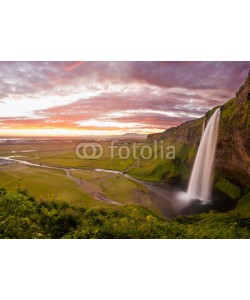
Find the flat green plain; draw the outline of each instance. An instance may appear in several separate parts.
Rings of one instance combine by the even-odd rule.
[[[67,178],[64,171],[47,169],[29,166],[22,165],[15,163],[0,168],[0,186],[7,188],[9,190],[14,190],[18,189],[25,190],[30,194],[38,199],[55,200],[61,200],[77,206],[94,206],[102,204],[96,201],[93,197],[82,189],[71,180]]]

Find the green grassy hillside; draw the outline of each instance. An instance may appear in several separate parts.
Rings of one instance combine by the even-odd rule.
[[[236,210],[226,213],[214,213],[214,212],[186,217],[180,216],[174,220],[170,221],[160,218],[145,208],[139,206],[131,205],[113,208],[81,208],[70,205],[66,203],[53,201],[37,201],[24,192],[8,192],[1,187],[0,192],[0,238],[111,238],[250,238],[250,200],[249,196],[241,199]]]

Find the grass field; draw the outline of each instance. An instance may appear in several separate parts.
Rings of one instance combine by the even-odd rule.
[[[39,144],[28,143],[21,145],[0,145],[0,156],[24,156],[19,158],[32,162],[46,165],[62,167],[79,168],[93,169],[96,168],[117,170],[122,171],[126,171],[131,175],[139,179],[151,181],[159,181],[164,180],[163,175],[168,174],[169,181],[174,180],[182,173],[183,178],[180,179],[188,179],[189,169],[182,164],[177,160],[168,160],[164,157],[161,157],[161,149],[165,149],[164,156],[166,153],[166,148],[171,144],[163,142],[155,147],[154,143],[137,143],[137,149],[135,152],[135,156],[132,147],[132,142],[120,142],[116,144],[117,148],[114,151],[114,157],[111,157],[111,151],[110,149],[111,141],[102,141],[97,143],[103,147],[103,155],[97,159],[81,159],[76,154],[76,148],[82,141],[64,142],[66,141],[56,141],[52,142],[46,142]],[[152,153],[154,153],[149,159],[141,159],[141,150],[144,145],[151,148]],[[123,157],[126,156],[126,149],[123,149],[120,153],[119,150],[123,147],[128,147],[130,156],[124,160]],[[145,149],[147,151],[143,151],[143,155],[147,157],[149,152]],[[176,151],[181,152],[179,145],[176,145]],[[184,148],[182,155],[183,157],[187,155]],[[155,152],[156,152],[157,158],[155,158]]]
[[[146,187],[138,183],[126,178],[121,175],[117,174],[100,172],[80,170],[72,170],[71,175],[77,178],[81,178],[96,187],[100,188],[102,193],[107,197],[115,201],[121,202],[125,204],[135,204],[144,206],[151,210],[159,213],[158,209],[153,204],[149,193]]]
[[[30,194],[34,196],[38,199],[57,200],[61,200],[77,206],[96,206],[105,205],[100,202],[96,201],[92,196],[83,190],[71,180],[67,178],[64,171],[56,170],[44,169],[35,167],[27,166],[16,164],[12,164],[0,167],[0,186],[7,188],[8,190],[25,189]]]
[[[86,170],[77,170],[71,171],[72,176],[76,178],[81,178],[86,181],[91,190],[102,194],[114,201],[120,202],[124,204],[136,204],[144,206],[160,214],[159,210],[152,203],[150,194],[145,187],[120,175],[108,173],[96,172],[90,170],[96,168],[109,169],[123,171],[133,168],[137,160],[130,157],[127,159],[122,159],[117,155],[111,160],[109,148],[110,142],[100,142],[104,150],[103,156],[98,159],[81,159],[77,157],[75,150],[80,141],[67,142],[63,141],[44,142],[37,144],[28,141],[22,144],[7,144],[0,145],[0,156],[14,156],[13,158],[27,161],[38,164],[58,167],[73,168],[80,168]],[[49,199],[56,199],[68,202],[77,205],[96,206],[109,205],[96,200],[90,192],[83,191],[86,184],[82,188],[69,178],[67,178],[64,171],[45,169],[21,165],[14,163],[0,168],[0,185],[9,189],[27,189],[29,193],[40,199],[44,198]],[[120,146],[125,145],[129,147],[129,143],[120,143]]]
[[[109,148],[110,142],[100,142],[100,144],[104,150],[103,156],[98,159],[83,159],[79,158],[76,154],[76,147],[82,141],[75,141],[71,143],[63,141],[59,142],[56,142],[47,142],[39,144],[34,143],[18,144],[4,145],[0,145],[0,156],[23,156],[19,158],[35,163],[40,163],[46,165],[76,168],[76,167],[87,168],[98,168],[118,170],[124,171],[131,167],[136,161],[132,156],[127,159],[119,158],[116,154],[114,158],[110,159],[110,150]]]

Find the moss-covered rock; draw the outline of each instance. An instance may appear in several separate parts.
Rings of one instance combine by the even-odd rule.
[[[215,188],[220,191],[224,193],[230,197],[230,198],[235,199],[239,199],[241,196],[241,189],[237,186],[233,184],[228,180],[222,177],[219,177],[215,183]]]
[[[250,218],[250,192],[248,193],[241,198],[238,202],[237,209],[236,207],[236,212],[237,212],[243,217]]]

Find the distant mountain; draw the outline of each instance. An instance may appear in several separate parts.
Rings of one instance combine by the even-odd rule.
[[[147,135],[143,134],[133,133],[127,133],[122,135],[119,137],[124,138],[130,138],[143,139],[147,138]]]

